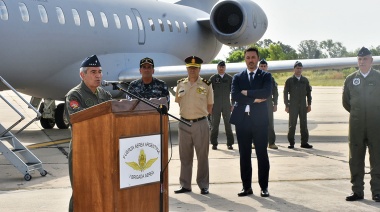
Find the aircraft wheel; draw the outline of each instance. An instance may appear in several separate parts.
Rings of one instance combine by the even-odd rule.
[[[66,104],[62,103],[58,105],[55,111],[55,122],[58,128],[61,129],[67,129],[69,127],[69,123],[66,117],[65,112],[65,108],[64,110],[65,105]]]
[[[29,174],[25,174],[24,177],[24,178],[26,181],[30,181],[32,178],[33,177]]]
[[[55,124],[55,120],[53,119],[48,119],[41,117],[40,119],[40,123],[43,128],[46,129],[51,129],[53,128]],[[44,105],[42,102],[39,109],[39,112],[42,114],[43,113]]]
[[[47,175],[47,171],[46,170],[42,170],[44,171],[40,173],[42,177],[43,176],[46,176]]]

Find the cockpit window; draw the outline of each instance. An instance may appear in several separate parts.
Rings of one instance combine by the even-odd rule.
[[[25,22],[29,22],[29,15],[26,5],[23,3],[19,3],[19,8],[21,15],[23,21]]]
[[[0,18],[3,20],[8,20],[8,13],[5,3],[2,1],[0,1]]]

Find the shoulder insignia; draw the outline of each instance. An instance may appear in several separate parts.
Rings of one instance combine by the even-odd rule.
[[[202,81],[208,85],[208,86],[212,83],[210,81],[202,78]]]
[[[177,84],[178,84],[186,79],[187,78],[181,78],[183,79],[179,79],[177,82]]]

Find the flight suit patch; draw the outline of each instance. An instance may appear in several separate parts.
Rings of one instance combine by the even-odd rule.
[[[80,106],[78,101],[76,100],[71,100],[69,103],[69,104],[72,109],[76,109],[80,107],[78,106]]]
[[[85,99],[85,104],[90,107],[94,105],[95,104],[93,100],[91,99],[87,99],[86,101]]]
[[[360,78],[354,78],[353,81],[353,85],[358,86],[356,85],[360,85]]]

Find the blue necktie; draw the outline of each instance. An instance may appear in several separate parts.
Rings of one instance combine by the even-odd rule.
[[[253,87],[253,76],[254,72],[250,72],[249,74],[250,76],[249,80],[250,82],[250,86]]]

